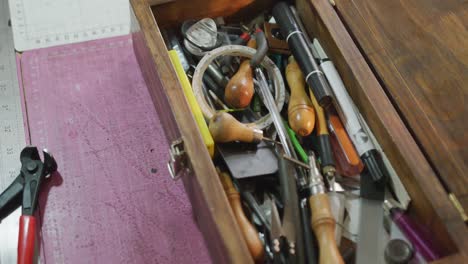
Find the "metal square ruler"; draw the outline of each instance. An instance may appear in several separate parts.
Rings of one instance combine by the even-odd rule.
[[[21,103],[21,95],[18,82],[15,54],[12,31],[9,25],[8,0],[0,0],[0,194],[9,185],[18,174],[21,164],[19,158],[20,152],[26,144]],[[20,209],[19,209],[1,222],[0,227],[0,264],[16,263],[18,228],[19,223]]]

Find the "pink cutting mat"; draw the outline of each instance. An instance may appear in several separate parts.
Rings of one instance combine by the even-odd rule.
[[[55,175],[46,185],[40,201],[40,210],[42,218],[41,261],[46,263],[211,263],[202,237],[193,220],[191,207],[181,182],[175,182],[170,179],[166,166],[168,158],[168,146],[135,57],[130,36],[114,38],[24,52],[20,59],[31,143],[49,149],[57,159],[60,175]]]

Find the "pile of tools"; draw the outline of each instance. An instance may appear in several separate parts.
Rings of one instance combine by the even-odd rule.
[[[309,38],[293,6],[279,1],[270,13],[265,13],[246,23],[226,23],[223,18],[205,18],[198,21],[184,21],[179,30],[167,29],[163,31],[171,58],[208,150],[217,168],[219,176],[237,221],[241,229],[253,259],[258,263],[353,263],[356,255],[359,263],[373,249],[362,241],[344,233],[343,223],[346,216],[345,201],[347,197],[359,197],[362,201],[361,211],[377,215],[375,227],[383,229],[384,206],[390,218],[403,213],[397,197],[392,197],[393,192],[387,164],[383,160],[380,148],[348,93],[336,69],[318,40]],[[422,234],[412,235],[405,240],[393,240],[388,243],[385,254],[370,262],[379,263],[378,258],[385,259],[389,263],[407,263],[417,255],[422,255],[422,260],[430,261],[438,257],[436,248],[419,241],[426,241]],[[361,230],[366,228],[361,220]]]

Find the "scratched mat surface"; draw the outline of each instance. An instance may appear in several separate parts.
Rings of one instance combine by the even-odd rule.
[[[23,80],[32,144],[48,148],[54,155],[59,165],[59,175],[55,175],[45,186],[40,200],[42,221],[41,263],[211,263],[201,235],[193,220],[191,207],[180,181],[176,183],[170,179],[165,163],[168,159],[168,146],[133,52],[131,36],[120,37],[25,52],[21,58]]]

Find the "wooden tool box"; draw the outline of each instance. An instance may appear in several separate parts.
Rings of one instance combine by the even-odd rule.
[[[166,46],[158,28],[177,25],[187,19],[198,19],[206,17],[229,16],[239,17],[248,16],[273,7],[274,0],[199,0],[183,1],[131,0],[132,6],[136,17],[133,35],[135,51],[168,140],[172,159],[169,164],[174,177],[181,177],[191,201],[198,225],[203,233],[213,259],[214,263],[253,263],[229,206],[214,166],[200,135],[168,55]],[[390,99],[383,87],[395,84],[379,81],[358,47],[361,42],[351,37],[355,35],[363,36],[348,29],[347,24],[342,19],[339,6],[335,7],[327,0],[296,0],[297,9],[310,35],[319,38],[331,59],[335,64],[347,87],[351,96],[372,130],[397,172],[412,198],[409,213],[431,229],[433,236],[450,254],[436,263],[468,263],[468,230],[453,202],[449,198],[435,171],[414,138],[411,129],[402,120],[406,120],[405,116],[401,116],[392,103],[398,94],[393,92]],[[347,13],[346,18],[348,22],[355,19]],[[354,26],[350,28],[359,32],[359,27]],[[375,60],[377,53],[372,56]]]

